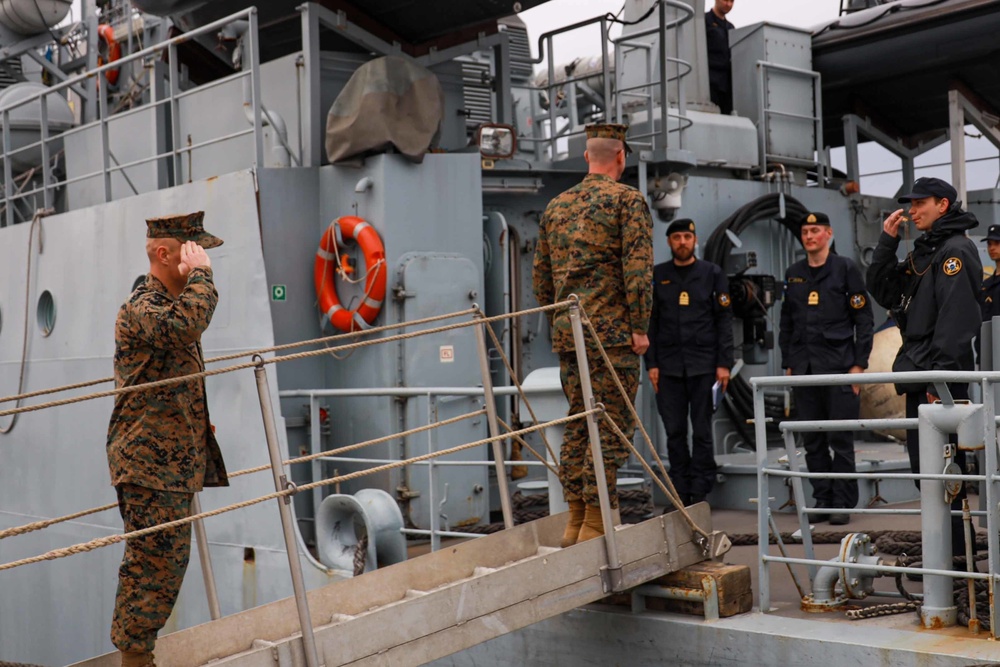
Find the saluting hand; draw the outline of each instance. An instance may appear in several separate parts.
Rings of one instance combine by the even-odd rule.
[[[884,231],[891,236],[895,237],[899,237],[899,227],[906,220],[903,214],[904,209],[897,209],[884,220],[883,227]]]
[[[187,276],[192,269],[197,268],[211,268],[211,261],[204,248],[192,241],[185,241],[181,248],[180,258],[181,260],[178,269],[179,273],[183,276]]]

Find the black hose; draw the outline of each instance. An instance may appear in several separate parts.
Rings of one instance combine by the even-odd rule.
[[[784,195],[784,217],[779,217],[781,210],[781,193],[771,193],[757,198],[738,209],[715,229],[706,243],[704,258],[725,269],[730,254],[734,246],[728,235],[727,230],[738,236],[752,224],[760,220],[778,219],[798,240],[800,236],[800,221],[808,212],[805,206],[792,196]],[[753,419],[753,390],[741,373],[731,379],[727,393],[732,398],[725,403],[741,436],[750,444],[743,427],[748,419]],[[784,401],[779,398],[765,397],[765,416],[775,420],[768,426],[774,430],[778,421],[785,419]]]

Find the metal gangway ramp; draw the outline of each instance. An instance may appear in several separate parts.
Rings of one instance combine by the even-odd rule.
[[[322,665],[360,667],[421,665],[609,596],[613,589],[604,536],[563,549],[557,547],[568,515],[560,514],[524,524],[308,592],[318,656]],[[210,664],[221,667],[303,667],[307,664],[294,599],[287,598],[159,638],[156,648],[157,667],[192,667]],[[614,531],[621,565],[619,590],[626,590],[706,559],[704,549],[678,511],[633,524],[620,526]],[[698,525],[711,530],[709,505],[702,503],[686,509]],[[79,667],[119,667],[117,652],[79,663]]]
[[[0,572],[87,552],[161,530],[193,524],[212,621],[158,638],[155,653],[158,667],[192,667],[208,665],[304,667],[421,665],[637,586],[726,552],[731,544],[725,534],[712,530],[709,505],[681,506],[664,467],[621,382],[613,376],[659,468],[659,476],[593,395],[583,329],[587,327],[605,366],[613,366],[576,298],[526,311],[520,314],[569,308],[586,410],[546,422],[534,417],[535,425],[514,430],[497,417],[486,342],[490,321],[515,315],[485,317],[477,308],[369,330],[365,334],[471,314],[471,320],[423,330],[265,359],[262,354],[341,339],[348,334],[220,357],[211,362],[251,355],[251,361],[180,377],[0,411],[0,417],[253,368],[270,463],[234,472],[229,477],[271,471],[276,491],[203,512],[195,497],[192,516],[126,533],[110,535],[0,565]],[[470,326],[476,337],[485,406],[467,414],[360,443],[282,460],[265,365]],[[304,583],[290,496],[378,472],[491,444],[505,530],[308,591]],[[577,419],[586,421],[604,531],[601,537],[560,549],[567,513],[514,526],[501,441],[515,437],[541,460],[545,459],[520,437]],[[202,519],[275,500],[281,520],[293,592],[291,597],[222,617]],[[490,437],[297,486],[287,480],[287,466],[309,462],[319,457],[345,453],[385,440],[485,415]],[[678,510],[637,524],[623,525],[611,505],[597,420],[603,419]],[[115,503],[0,531],[1,540],[116,507]],[[116,652],[75,664],[93,667],[120,667],[120,654]],[[111,380],[107,379],[10,397],[17,400]],[[520,382],[513,381],[527,408],[531,410]]]

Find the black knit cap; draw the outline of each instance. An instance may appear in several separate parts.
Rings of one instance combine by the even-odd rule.
[[[668,237],[672,234],[678,232],[686,232],[695,233],[695,224],[693,220],[687,218],[683,218],[672,221],[668,227],[666,233]]]
[[[829,218],[826,214],[818,212],[809,212],[800,221],[800,226],[809,225],[832,226]]]

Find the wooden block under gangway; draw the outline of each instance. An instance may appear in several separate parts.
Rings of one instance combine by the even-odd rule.
[[[751,611],[753,601],[750,570],[746,565],[732,565],[714,561],[705,561],[687,567],[654,580],[649,584],[698,590],[703,590],[703,578],[708,577],[715,579],[718,591],[720,617],[727,617]],[[704,615],[704,604],[699,601],[666,599],[653,597],[646,597],[646,608],[652,610],[669,611],[697,615]]]

